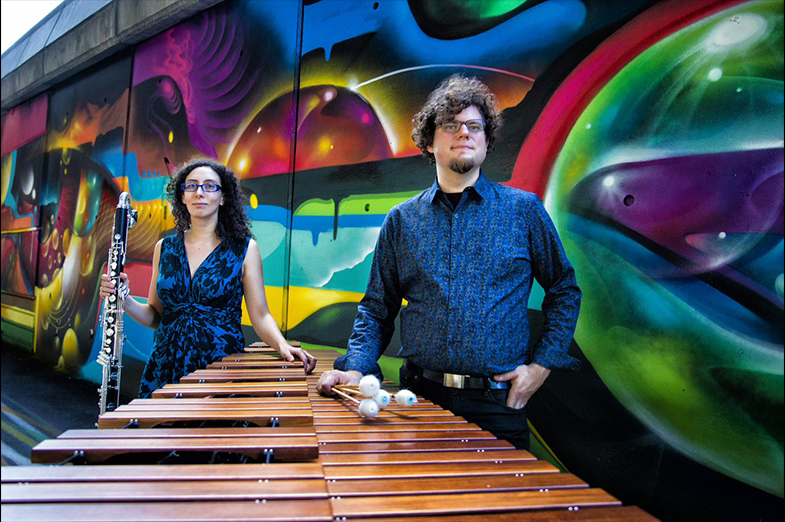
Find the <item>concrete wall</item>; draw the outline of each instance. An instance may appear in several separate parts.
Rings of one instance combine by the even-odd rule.
[[[21,40],[3,54],[2,89],[0,104],[4,112],[20,103],[37,95],[77,74],[91,66],[136,44],[183,20],[216,4],[222,0],[177,0],[127,1],[67,0]]]

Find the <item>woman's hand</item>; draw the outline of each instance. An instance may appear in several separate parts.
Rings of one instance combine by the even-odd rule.
[[[101,277],[101,281],[99,290],[99,294],[102,299],[106,299],[108,296],[113,294],[115,290],[115,281],[106,274],[102,274]],[[125,288],[129,288],[129,280],[127,274],[123,272],[124,273],[120,273],[121,283]]]
[[[284,342],[279,348],[280,355],[286,360],[290,362],[294,362],[296,358],[301,360],[304,364],[305,373],[308,374],[312,373],[318,360],[312,355],[302,348],[292,346]]]

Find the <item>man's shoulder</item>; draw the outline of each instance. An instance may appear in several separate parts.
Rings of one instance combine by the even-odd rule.
[[[408,223],[417,222],[422,214],[423,210],[427,206],[423,204],[428,201],[426,190],[392,206],[385,217],[384,221],[383,228],[387,229],[391,228],[396,229],[400,227],[406,227]]]
[[[427,189],[393,206],[390,211],[392,213],[394,212],[400,215],[405,215],[408,213],[416,211],[422,208],[425,203],[430,203],[429,198],[430,189]]]
[[[500,200],[504,202],[512,204],[528,205],[540,200],[537,194],[496,182],[488,181],[489,185]]]

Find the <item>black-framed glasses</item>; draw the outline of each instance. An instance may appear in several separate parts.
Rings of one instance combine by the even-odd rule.
[[[185,192],[196,192],[200,187],[204,192],[211,193],[217,192],[221,190],[221,186],[215,183],[211,182],[207,182],[203,184],[191,183],[181,183],[181,189]]]
[[[444,132],[451,133],[457,133],[460,129],[464,124],[469,132],[474,133],[482,132],[486,124],[486,120],[477,119],[465,121],[454,120],[449,122],[442,123],[441,127]]]

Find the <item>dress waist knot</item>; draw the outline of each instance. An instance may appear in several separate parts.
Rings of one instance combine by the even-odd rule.
[[[168,306],[165,310],[162,318],[162,322],[169,323],[182,319],[186,317],[202,319],[209,322],[216,321],[230,324],[236,321],[239,325],[240,318],[235,310],[225,307],[219,307],[195,303],[179,303]]]

